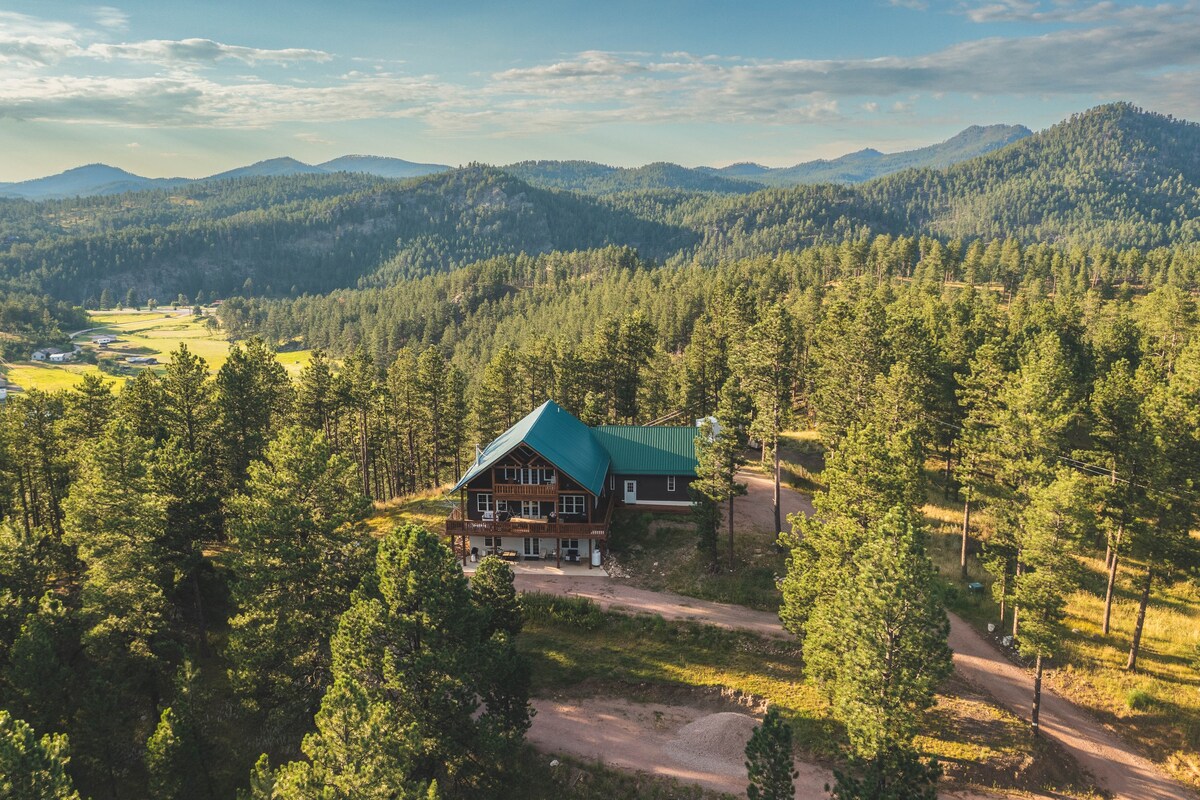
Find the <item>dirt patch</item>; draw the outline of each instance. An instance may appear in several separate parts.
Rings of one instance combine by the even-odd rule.
[[[588,759],[596,759],[616,767],[698,784],[709,789],[742,796],[747,784],[744,756],[745,745],[759,718],[743,713],[728,711],[711,712],[691,705],[637,704],[618,698],[591,697],[572,701],[534,700],[537,711],[527,739],[546,753],[560,753]],[[823,788],[833,779],[830,768],[799,761],[796,798],[828,797]]]

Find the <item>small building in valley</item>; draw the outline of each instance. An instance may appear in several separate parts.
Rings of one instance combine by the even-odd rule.
[[[460,504],[447,521],[447,531],[465,561],[468,556],[495,553],[514,560],[551,560],[597,564],[606,546],[613,507],[623,505],[653,508],[687,508],[690,504],[688,488],[696,476],[695,428],[679,426],[587,426],[553,401],[547,401],[483,448],[453,489],[460,492]]]
[[[61,361],[63,359],[55,359],[55,356],[63,355],[63,351],[58,348],[49,347],[33,351],[30,357],[32,361],[46,361],[57,360]]]
[[[49,353],[48,359],[50,362],[61,363],[73,361],[75,357],[73,353],[65,352]]]

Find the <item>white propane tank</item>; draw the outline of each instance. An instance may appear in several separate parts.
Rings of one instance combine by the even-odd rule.
[[[601,566],[601,552],[598,548],[592,551],[592,564],[595,568]]]

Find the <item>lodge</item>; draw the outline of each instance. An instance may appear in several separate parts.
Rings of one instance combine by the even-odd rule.
[[[586,425],[553,401],[547,401],[479,451],[475,460],[453,489],[460,493],[460,504],[447,519],[446,530],[464,561],[491,553],[513,560],[549,560],[598,566],[606,548],[613,507],[689,508],[689,486],[696,475],[695,428],[683,426]]]

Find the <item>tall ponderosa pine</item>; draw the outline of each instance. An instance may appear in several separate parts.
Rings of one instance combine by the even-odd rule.
[[[746,487],[736,480],[738,469],[744,464],[750,423],[750,400],[742,391],[736,379],[729,379],[721,390],[715,426],[707,419],[701,424],[696,441],[696,477],[691,486],[715,504],[724,504],[728,527],[728,566],[731,570],[735,568],[734,537],[734,498],[746,493]]]
[[[839,586],[853,580],[853,556],[868,539],[871,531],[896,506],[915,508],[924,498],[919,451],[904,437],[890,437],[881,424],[867,424],[850,430],[837,448],[829,454],[822,477],[828,488],[814,497],[815,516],[794,515],[790,518],[795,532],[787,570],[781,585],[783,596],[780,616],[786,629],[803,639],[811,616],[820,609],[830,609]]]
[[[275,428],[285,417],[290,408],[293,392],[292,384],[274,352],[261,339],[254,337],[243,346],[235,343],[215,378],[217,421],[223,468],[230,491],[238,491],[244,482],[249,464],[260,458]]]
[[[353,589],[366,568],[370,545],[362,524],[369,505],[361,493],[354,464],[333,451],[324,435],[289,426],[268,447],[263,460],[250,465],[245,492],[230,499],[228,529],[234,550],[232,596],[237,613],[230,619],[229,653],[233,683],[247,699],[292,721],[314,709],[330,677],[329,639]]]
[[[783,531],[780,504],[780,439],[792,417],[792,393],[796,379],[794,342],[795,332],[792,318],[782,306],[771,306],[765,310],[760,321],[750,328],[735,361],[735,367],[743,388],[753,404],[754,414],[749,433],[762,443],[764,459],[769,452],[772,458],[773,492],[773,506],[776,537]]]
[[[1022,611],[1022,626],[1018,644],[1021,654],[1035,661],[1034,693],[1031,718],[1033,730],[1038,732],[1043,671],[1046,660],[1058,652],[1065,632],[1062,623],[1068,593],[1076,583],[1078,544],[1088,526],[1088,499],[1082,477],[1076,472],[1061,470],[1052,483],[1034,490],[1020,519],[1021,533],[1022,572],[1014,581],[1014,602]]]

